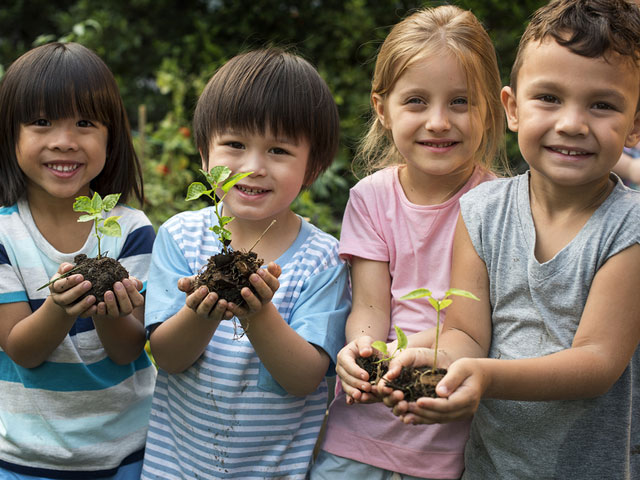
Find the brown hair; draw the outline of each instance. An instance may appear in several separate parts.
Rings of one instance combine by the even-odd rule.
[[[73,117],[77,115],[103,123],[108,130],[107,158],[103,169],[91,182],[91,188],[103,196],[110,193],[121,193],[120,201],[124,204],[132,193],[142,205],[144,197],[141,167],[133,146],[128,119],[115,79],[106,64],[92,51],[77,43],[60,43],[56,42],[37,47],[20,56],[8,69],[0,84],[0,173],[0,204],[6,206],[15,203],[27,188],[24,174],[19,167],[15,151],[21,125],[43,116],[52,120]]]
[[[615,52],[628,58],[636,64],[639,60],[640,38],[640,10],[635,2],[623,0],[554,0],[536,11],[520,40],[516,57],[511,73],[510,84],[514,92],[517,87],[517,77],[524,60],[523,55],[526,46],[532,42],[541,41],[547,37],[553,38],[558,44],[567,48],[575,54],[592,58],[601,57],[610,52]]]
[[[276,137],[282,136],[296,140],[304,139],[309,142],[310,152],[304,182],[307,187],[325,170],[330,166],[338,149],[339,137],[339,120],[337,107],[328,87],[313,66],[300,57],[276,48],[268,48],[244,53],[232,58],[213,75],[199,98],[195,111],[193,125],[195,142],[207,164],[209,145],[214,136],[229,130],[260,134],[264,134],[269,128]]]
[[[504,112],[500,99],[501,81],[494,47],[488,35],[476,17],[470,12],[454,6],[444,6],[419,10],[394,26],[381,47],[377,57],[370,95],[377,94],[384,98],[388,96],[403,73],[417,61],[440,52],[445,48],[457,58],[466,74],[466,80],[469,90],[469,106],[485,103],[486,109],[482,127],[483,134],[477,157],[478,164],[490,170],[495,160],[499,160],[503,169],[507,169],[506,157],[504,151]],[[390,131],[385,128],[373,111],[371,125],[359,148],[356,163],[367,173],[389,165],[404,163],[404,159],[396,149]]]

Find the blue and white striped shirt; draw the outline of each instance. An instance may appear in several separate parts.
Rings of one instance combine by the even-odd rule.
[[[155,374],[155,369],[144,352],[135,362],[120,367],[108,358],[90,318],[78,318],[67,336],[42,365],[29,369],[18,365],[0,348],[0,468],[36,476],[58,478],[93,478],[115,474],[119,467],[142,458]],[[50,245],[35,225],[27,201],[22,199],[14,205],[0,208],[0,303],[28,302],[34,311],[42,305],[49,293],[48,289],[37,290],[53,276],[62,262],[73,263],[74,256],[82,252],[91,258],[97,256],[97,239],[91,234],[80,251],[69,254],[59,252]],[[110,214],[121,215],[122,237],[106,237],[100,242],[111,257],[118,258],[130,274],[145,282],[155,233],[149,221],[141,211],[118,205]]]
[[[313,394],[303,397],[290,395],[271,377],[246,337],[237,338],[232,320],[221,322],[203,355],[186,371],[173,375],[159,371],[153,403],[142,477],[148,479],[286,478],[304,479],[326,409],[327,386],[324,380]],[[272,301],[287,323],[303,338],[326,351],[334,363],[338,351],[344,344],[344,327],[350,304],[347,267],[338,255],[338,241],[302,219],[299,237],[276,262],[282,267],[280,286]],[[213,207],[198,211],[181,213],[171,219],[160,228],[153,252],[147,300],[146,325],[150,327],[171,317],[184,305],[185,295],[177,289],[177,279],[198,273],[210,256],[220,252],[221,246],[209,228],[216,222]]]

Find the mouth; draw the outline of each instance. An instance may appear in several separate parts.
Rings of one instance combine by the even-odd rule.
[[[592,153],[587,151],[567,148],[557,147],[545,147],[549,150],[556,153],[567,156],[584,156],[589,155]]]
[[[71,173],[80,168],[81,164],[77,163],[61,163],[57,162],[55,163],[45,163],[45,167],[60,173]]]
[[[243,185],[236,185],[235,188],[239,190],[241,192],[246,195],[252,196],[253,195],[259,195],[264,194],[269,192],[270,190],[266,189],[262,189],[254,187],[251,187]]]
[[[435,142],[431,141],[419,141],[418,143],[425,146],[435,148],[447,148],[455,145],[460,142],[452,141]]]

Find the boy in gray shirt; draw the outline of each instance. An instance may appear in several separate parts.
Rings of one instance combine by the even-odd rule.
[[[611,171],[625,146],[634,146],[640,138],[640,68],[640,10],[634,3],[621,0],[556,0],[536,12],[521,40],[509,87],[503,88],[502,97],[511,130],[517,132],[520,149],[531,170],[521,176],[489,182],[463,196],[453,255],[452,286],[476,293],[482,304],[458,297],[448,311],[437,362],[449,372],[436,389],[441,398],[406,403],[399,392],[391,392],[385,401],[407,423],[442,423],[475,416],[465,454],[465,479],[640,479],[640,294],[640,192],[629,190]],[[433,350],[411,348],[393,360],[387,378],[397,377],[401,366],[431,364]]]

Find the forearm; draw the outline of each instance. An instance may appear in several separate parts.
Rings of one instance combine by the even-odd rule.
[[[370,336],[374,341],[378,340],[386,342],[389,334],[390,326],[390,319],[389,312],[385,312],[372,306],[357,305],[355,303],[347,319],[345,330],[346,342],[348,343],[362,336]]]
[[[288,393],[298,396],[304,396],[313,392],[325,376],[330,360],[327,354],[304,339],[288,325],[278,312],[274,304],[268,303],[259,314],[252,317],[245,323],[246,333],[261,361],[273,377]]]
[[[24,368],[33,368],[42,364],[64,340],[75,322],[75,317],[67,315],[65,311],[54,303],[49,296],[40,308],[25,317],[14,325],[7,337],[6,344],[3,348],[13,361]]]
[[[215,320],[201,318],[191,309],[185,305],[174,315],[158,326],[152,333],[150,337],[150,345],[151,351],[158,366],[170,373],[181,373],[195,363],[205,350],[220,322]]]
[[[516,400],[535,401],[566,400],[595,397],[606,393],[622,374],[622,370],[606,355],[594,348],[586,347],[577,347],[568,349],[542,357],[527,359],[506,360],[496,359],[475,359],[471,362],[477,362],[478,370],[487,378],[483,397]]]
[[[138,358],[144,347],[146,339],[146,331],[144,327],[143,316],[143,309],[140,308],[131,314],[115,318],[93,318],[94,323],[97,333],[106,352],[110,359],[117,364],[122,365],[129,364]]]

